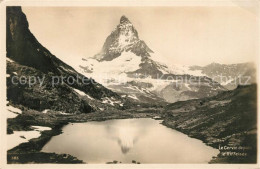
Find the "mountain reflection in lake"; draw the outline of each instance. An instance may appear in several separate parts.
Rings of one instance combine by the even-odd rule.
[[[166,127],[160,124],[160,121],[146,118],[140,119],[121,119],[98,122],[75,123],[67,125],[63,128],[63,132],[61,135],[55,136],[44,146],[42,151],[45,152],[66,153],[72,155],[85,162],[90,163],[104,163],[116,160],[125,163],[130,163],[134,160],[143,163],[206,163],[211,160],[212,156],[216,156],[219,151],[203,144],[201,141],[191,138],[184,134],[172,129]]]
[[[131,148],[133,148],[134,144],[138,141],[139,137],[141,137],[145,135],[145,130],[148,128],[143,126],[146,126],[150,124],[148,123],[152,121],[143,121],[146,123],[142,124],[138,121],[131,119],[133,120],[110,120],[106,125],[106,131],[107,129],[106,135],[107,133],[106,137],[117,141],[119,146],[121,147],[121,150],[123,154],[124,154],[128,153]]]

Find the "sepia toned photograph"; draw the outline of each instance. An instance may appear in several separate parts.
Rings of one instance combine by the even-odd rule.
[[[123,164],[139,165],[148,164],[206,164],[210,167],[215,164],[258,164],[257,90],[259,51],[259,21],[257,0],[242,4],[232,0],[232,5],[215,5],[143,6],[77,6],[5,5],[5,40],[6,44],[3,62],[6,82],[4,87],[6,94],[1,100],[6,107],[2,116],[6,122],[3,128],[5,142],[1,143],[5,153],[4,157],[8,166],[27,164],[103,164],[108,167]]]

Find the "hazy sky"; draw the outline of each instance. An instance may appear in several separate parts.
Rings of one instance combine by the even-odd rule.
[[[144,40],[151,49],[165,57],[170,59],[172,63],[194,65],[205,65],[213,62],[226,63],[237,63],[250,61],[254,61],[257,55],[257,48],[258,44],[257,39],[258,35],[257,28],[257,15],[248,7],[235,6],[233,7],[24,7],[22,8],[28,19],[30,29],[42,45],[43,45],[59,58],[71,64],[75,64],[82,58],[91,57],[100,51],[106,38],[114,29],[119,24],[119,20],[122,15],[126,15],[138,31],[140,39]]]

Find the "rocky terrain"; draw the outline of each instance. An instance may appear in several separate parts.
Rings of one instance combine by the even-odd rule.
[[[250,86],[238,86],[234,91],[226,91],[213,97],[206,98],[174,103],[175,104],[170,104],[165,107],[163,124],[167,126],[178,130],[191,136],[202,140],[207,144],[216,148],[223,147],[232,147],[235,149],[221,150],[218,158],[212,161],[212,163],[255,163],[256,161],[256,147],[257,127],[256,116],[257,112],[256,91],[256,85],[252,85]],[[225,153],[230,151],[237,153],[246,153],[246,156],[239,156],[233,155],[229,156]]]

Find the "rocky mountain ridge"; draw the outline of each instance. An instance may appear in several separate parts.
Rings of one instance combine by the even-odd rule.
[[[239,85],[248,85],[256,83],[256,66],[254,63],[248,62],[249,63],[229,64],[211,63],[211,64],[204,66],[191,66],[190,68],[191,70],[200,71],[202,73],[218,82],[226,88],[231,90],[236,88]]]
[[[44,47],[40,44],[30,31],[28,22],[20,7],[8,7],[6,20],[7,32],[7,100],[12,104],[24,106],[35,110],[42,111],[51,109],[68,113],[86,113],[100,109],[104,110],[109,107],[123,107],[123,102],[120,96],[96,82],[92,79],[88,78],[74,70],[74,69],[53,55]],[[45,79],[41,85],[39,82],[31,86],[16,81],[22,77],[37,79]],[[55,78],[59,79],[58,83],[53,80]],[[15,77],[16,83],[12,82]]]

